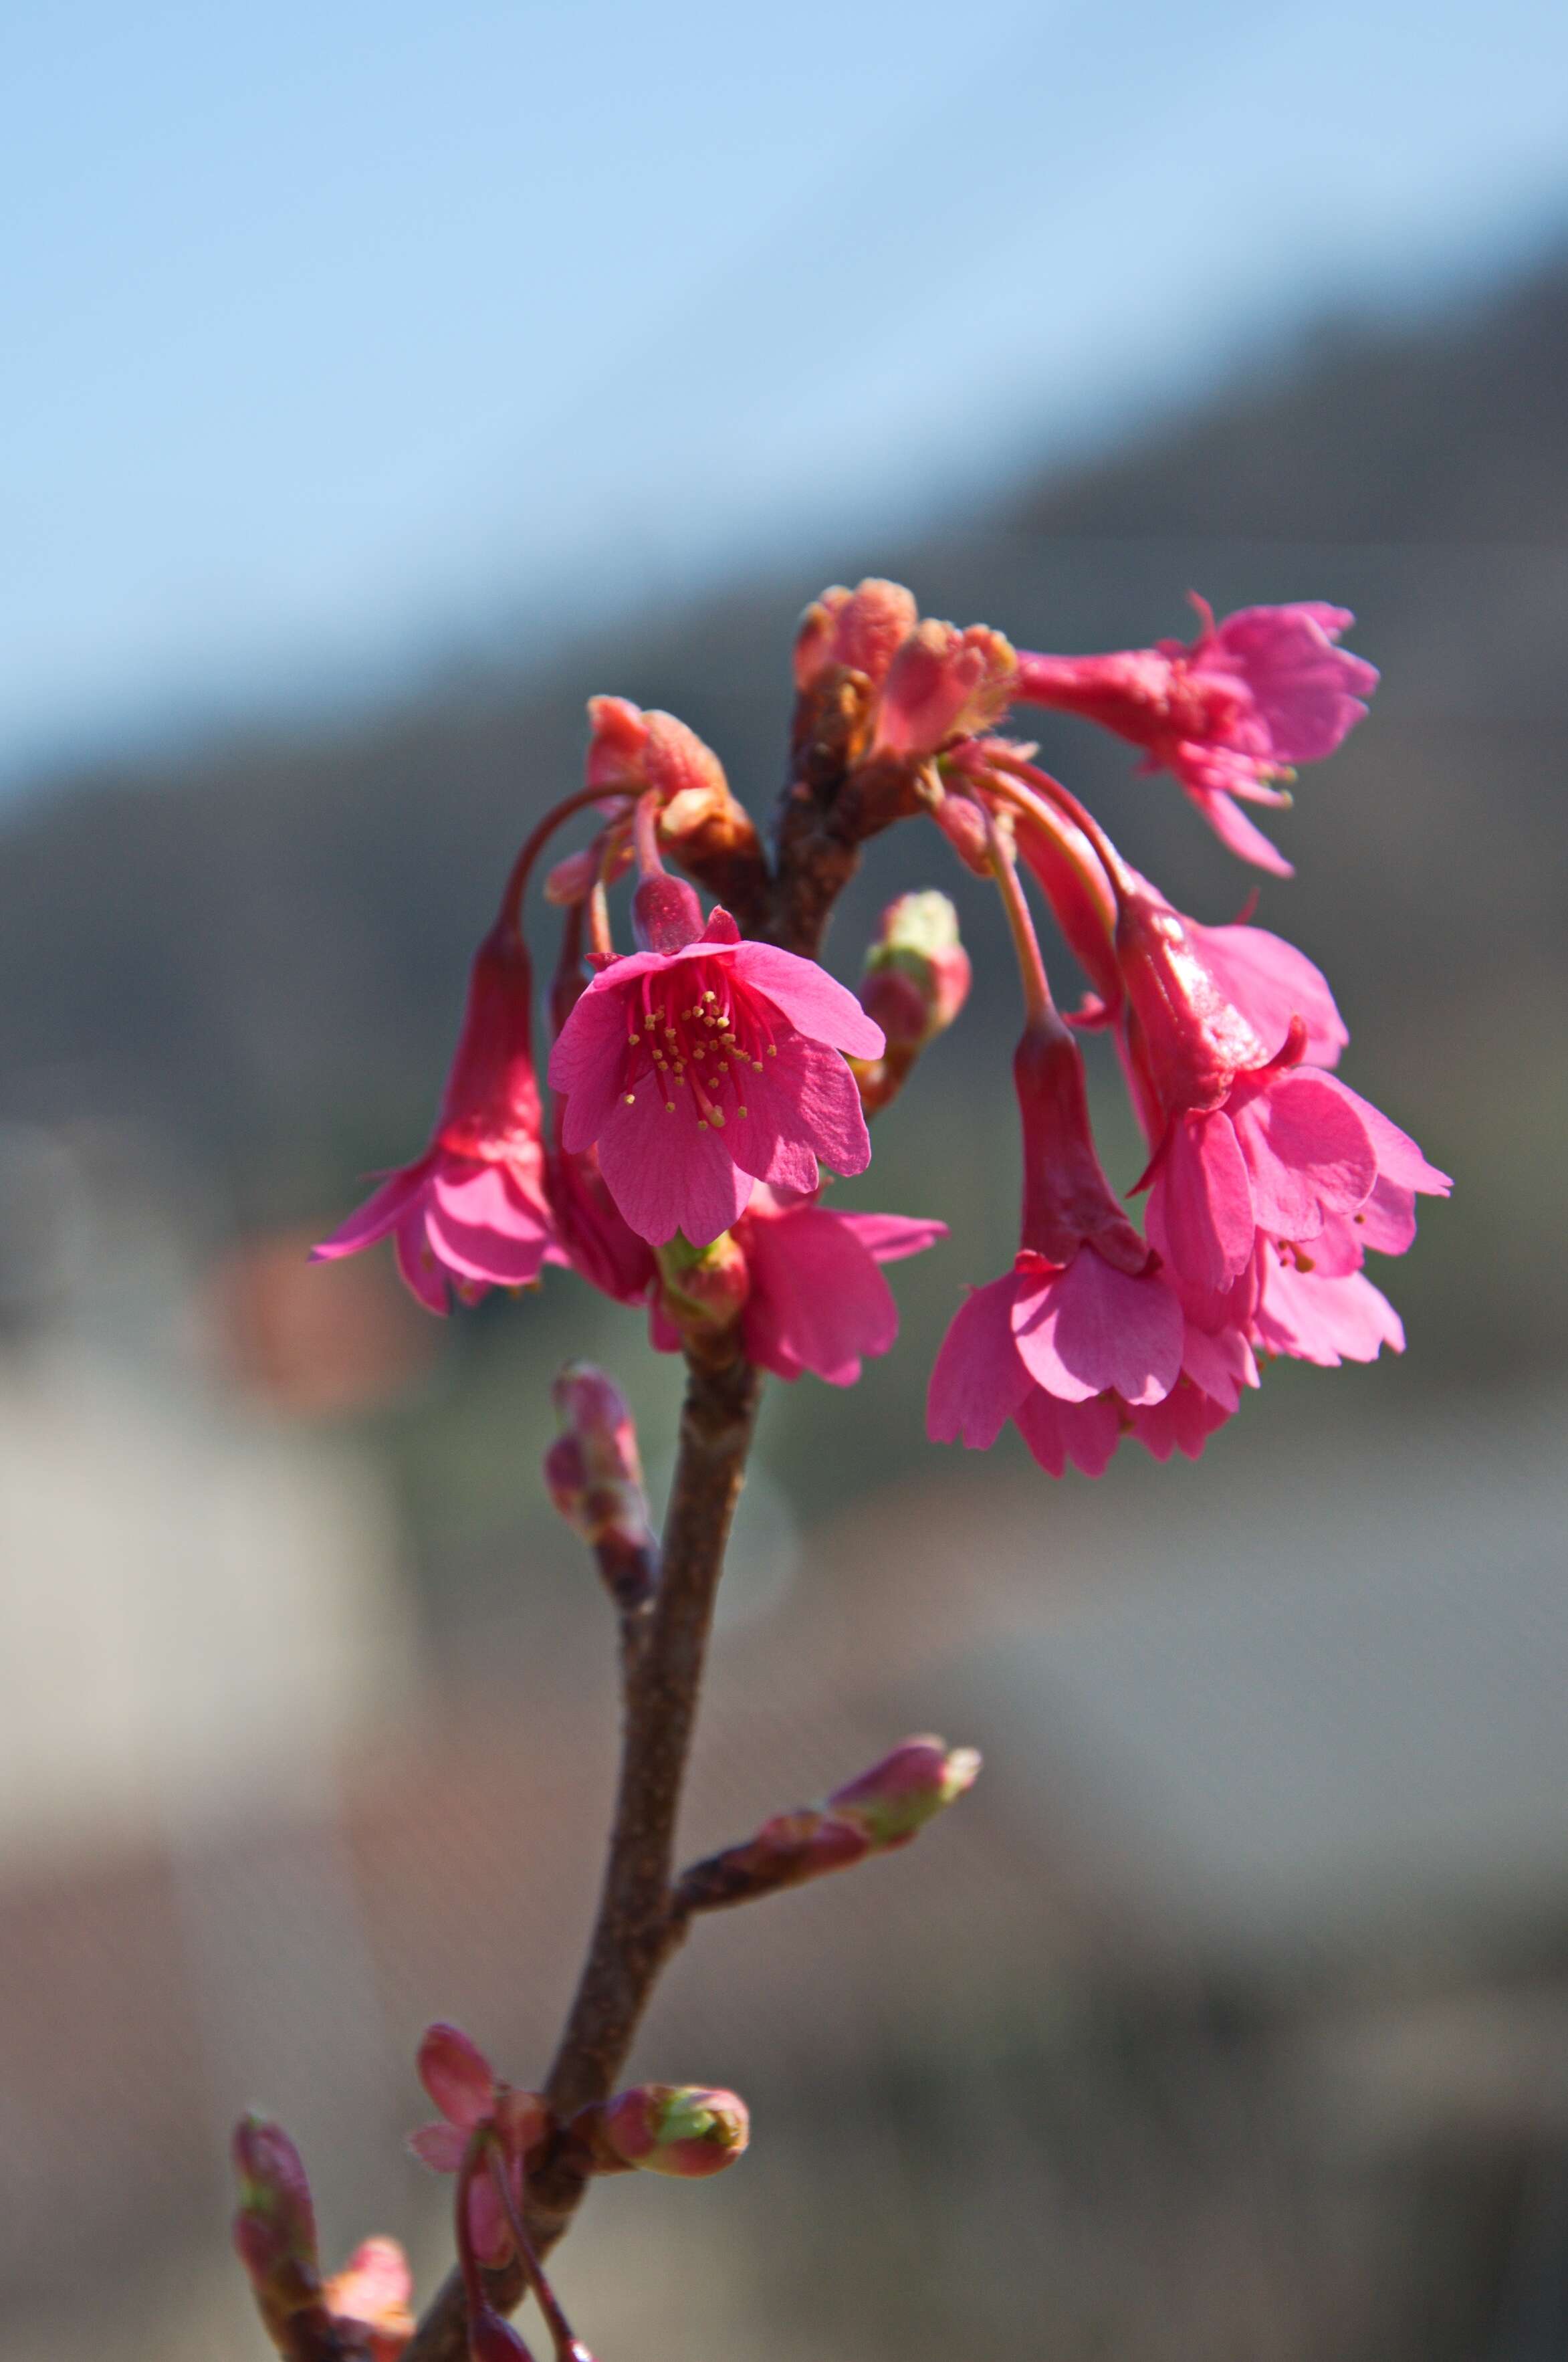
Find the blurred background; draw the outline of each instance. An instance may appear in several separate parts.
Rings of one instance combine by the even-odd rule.
[[[694,1854],[834,1783],[911,1728],[983,1747],[982,1787],[911,1854],[704,1927],[670,1973],[637,2054],[644,2073],[737,2084],[755,2103],[752,2157],[716,2186],[608,2185],[563,2253],[562,2281],[607,2358],[1021,2362],[1530,2362],[1568,2352],[1568,1347],[1561,1229],[1568,831],[1568,15],[1547,0],[1032,4],[801,0],[785,16],[700,1],[233,8],[72,0],[9,11],[3,33],[0,745],[0,2362],[242,2362],[263,2349],[226,2246],[227,2125],[260,2100],[307,2149],[330,2261],[374,2227],[442,2268],[444,2197],[398,2147],[424,2110],[409,2062],[425,2020],[456,2017],[521,2081],[542,2070],[590,1913],[613,1751],[607,1611],[540,1492],[550,1374],[569,1352],[608,1360],[636,1400],[656,1488],[669,1462],[678,1371],[573,1278],[439,1326],[402,1298],[384,1256],[312,1271],[304,1249],[425,1134],[474,943],[530,818],[577,783],[591,691],[672,708],[713,743],[759,818],[781,782],[793,618],[824,582],[893,573],[933,612],[1066,651],[1184,632],[1184,602],[1341,601],[1386,679],[1370,717],[1278,828],[1299,878],[1263,882],[1262,916],[1327,966],[1354,1035],[1346,1071],[1459,1178],[1390,1282],[1411,1351],[1368,1371],[1277,1370],[1196,1469],[1125,1451],[1099,1485],[925,1445],[925,1374],[960,1287],[1001,1267],[1015,1221],[1010,962],[986,898],[919,828],[877,842],[830,947],[850,977],[883,900],[935,883],[960,900],[978,983],[845,1198],[948,1220],[950,1243],[897,1274],[904,1336],[852,1396],[772,1385],[729,1587],[688,1822]],[[1062,721],[1042,747],[1139,862],[1200,918],[1231,918],[1253,884],[1125,749]],[[1103,1147],[1124,1184],[1141,1160],[1102,1071]]]

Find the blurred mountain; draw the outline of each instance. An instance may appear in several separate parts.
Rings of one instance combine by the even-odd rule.
[[[1563,617],[1568,614],[1568,262],[1466,313],[1415,327],[1340,324],[1094,465],[1020,477],[989,508],[912,546],[824,549],[821,579],[893,571],[913,584],[926,611],[996,622],[1023,646],[1123,646],[1182,629],[1188,584],[1223,607],[1307,595],[1355,607],[1354,644],[1386,673],[1373,716],[1332,764],[1305,776],[1280,834],[1301,871],[1295,884],[1264,883],[1262,912],[1329,967],[1354,1032],[1353,1077],[1418,1130],[1464,1186],[1410,1268],[1435,1324],[1427,1363],[1557,1357],[1561,1283],[1539,1274],[1533,1239],[1556,1194],[1547,1177],[1568,1133],[1559,1038],[1568,945],[1558,909],[1565,864]],[[605,688],[678,711],[720,749],[740,792],[763,811],[781,778],[790,625],[817,579],[756,578],[693,607],[607,632],[542,665],[450,678],[330,729],[258,729],[171,757],[59,780],[14,808],[0,835],[0,1098],[12,1114],[49,1125],[111,1124],[153,1137],[221,1194],[220,1228],[316,1219],[347,1201],[356,1172],[396,1160],[422,1139],[454,1027],[467,960],[517,838],[538,809],[577,781],[585,695]],[[1007,1241],[1012,1160],[1005,1072],[1011,975],[986,896],[957,880],[984,978],[969,1019],[879,1142],[879,1186],[944,1210],[942,1180],[972,1183],[968,1265]],[[1077,725],[1045,720],[1043,757],[1094,800],[1132,855],[1201,916],[1229,917],[1255,883],[1214,847],[1169,783],[1136,778],[1125,750]],[[836,955],[847,966],[878,900],[901,885],[948,881],[936,838],[906,831],[878,844],[840,921]],[[954,1140],[966,1125],[987,1142],[978,1175]]]

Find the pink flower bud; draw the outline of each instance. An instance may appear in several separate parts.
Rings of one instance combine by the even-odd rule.
[[[554,1399],[564,1430],[546,1453],[544,1473],[553,1504],[565,1521],[594,1550],[609,1589],[623,1611],[640,1606],[651,1591],[657,1569],[657,1544],[648,1514],[635,1426],[624,1395],[606,1373],[584,1362],[567,1364],[555,1384]]]
[[[470,2312],[468,2330],[469,2354],[473,2362],[533,2362],[531,2352],[514,2328],[490,2306],[483,2305]]]
[[[797,633],[794,657],[796,686],[801,692],[811,688],[831,667],[840,667],[863,674],[875,689],[880,687],[900,645],[914,628],[919,614],[913,595],[901,586],[886,580],[867,578],[852,592],[839,585],[829,589],[805,611]]]
[[[621,698],[597,697],[588,702],[592,736],[587,762],[588,786],[623,791],[654,793],[659,801],[658,837],[663,849],[719,896],[740,898],[762,861],[755,823],[731,792],[719,757],[685,724],[665,712],[645,712]]]
[[[749,2139],[749,2116],[745,2103],[731,2092],[712,2089],[648,2084],[625,2091],[608,2103],[598,2120],[594,2137],[621,2163],[678,2178],[708,2178],[733,2164],[744,2153]]]
[[[664,872],[642,877],[633,896],[633,924],[639,950],[672,955],[700,939],[705,924],[699,899],[690,885]]]
[[[972,1785],[981,1767],[980,1754],[969,1748],[950,1749],[939,1738],[925,1736],[908,1739],[864,1773],[834,1792],[828,1800],[830,1813],[861,1828],[878,1850],[902,1845]]]
[[[878,716],[873,752],[908,758],[933,754],[954,736],[989,728],[1005,712],[1014,688],[1018,662],[1010,643],[999,634],[979,625],[965,629],[927,618],[904,640],[887,675]]]
[[[972,974],[970,960],[959,941],[957,911],[945,895],[930,891],[902,895],[884,911],[878,938],[868,951],[859,997],[868,1014],[881,1026],[889,1049],[917,1050],[926,1045],[956,1019],[968,994]]]
[[[990,845],[985,818],[979,807],[967,796],[948,792],[930,807],[931,815],[966,866],[975,874],[988,878],[991,874]]]
[[[428,2026],[422,2039],[416,2059],[417,2073],[430,2099],[448,2123],[469,2132],[492,2114],[498,2088],[492,2067],[475,2043],[457,2027],[438,2022]]]
[[[582,902],[591,891],[604,864],[603,837],[555,863],[545,877],[544,897],[551,905],[565,908]],[[605,883],[609,885],[624,875],[633,857],[629,841],[619,845],[604,869]]]
[[[313,2202],[306,2172],[297,2147],[280,2125],[252,2114],[240,2120],[234,2133],[231,2151],[239,2188],[239,2212],[235,2224],[235,2238],[251,2277],[271,2276],[286,2266],[308,2267],[314,2274],[316,2261],[316,2236]]]
[[[680,1333],[715,1334],[732,1326],[740,1316],[749,1297],[751,1284],[746,1254],[734,1233],[727,1231],[703,1247],[691,1247],[681,1233],[657,1251],[661,1280],[659,1308]]]

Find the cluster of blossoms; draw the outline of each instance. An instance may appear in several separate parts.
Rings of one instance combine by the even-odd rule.
[[[1146,768],[1169,770],[1230,849],[1270,870],[1288,867],[1237,801],[1284,805],[1293,766],[1329,755],[1364,712],[1376,673],[1337,644],[1350,615],[1315,602],[1202,619],[1196,641],[1077,658],[1016,651],[998,631],[922,620],[900,586],[875,580],[828,591],[804,616],[795,647],[797,770],[831,764],[853,843],[907,815],[928,814],[962,863],[997,884],[1018,954],[1025,1018],[1013,1065],[1024,1154],[1020,1248],[1011,1271],[966,1296],[939,1352],[929,1396],[932,1437],[987,1448],[1011,1420],[1043,1468],[1099,1473],[1123,1438],[1195,1457],[1273,1355],[1331,1364],[1403,1345],[1398,1318],[1363,1269],[1366,1253],[1400,1253],[1415,1235],[1414,1197],[1450,1187],[1408,1138],[1332,1073],[1348,1037],[1324,977],[1298,950],[1256,925],[1206,926],[1179,912],[1128,863],[1088,811],[1001,728],[1015,705],[1079,714],[1143,747]],[[903,1087],[922,1049],[960,1013],[970,977],[951,904],[939,893],[906,895],[890,906],[856,994],[801,953],[767,939],[767,858],[713,753],[675,718],[604,697],[592,701],[586,780],[528,839],[474,963],[462,1032],[431,1142],[316,1252],[339,1257],[390,1235],[407,1284],[430,1309],[535,1284],[553,1263],[646,1314],[657,1348],[734,1351],[779,1377],[847,1385],[895,1340],[897,1310],[881,1266],[942,1241],[940,1220],[841,1210],[824,1197],[824,1173],[859,1174],[871,1153],[867,1122]],[[1141,1231],[1102,1171],[1090,1131],[1080,1036],[1110,1031],[1149,1148]],[[526,883],[552,828],[589,806],[599,822],[591,843],[549,872],[544,895],[563,919],[548,1006],[547,1120],[536,1074],[531,966],[521,926]],[[1052,999],[1024,880],[1036,887],[1092,989],[1066,1017]],[[614,947],[608,889],[635,865],[632,951]],[[666,858],[723,898],[707,910]]]
[[[417,2156],[454,2180],[458,2270],[415,2331],[402,2253],[376,2240],[324,2279],[304,2167],[277,2126],[249,2119],[237,2135],[237,2245],[272,2343],[292,2362],[528,2362],[506,2310],[531,2293],[558,2362],[588,2362],[540,2261],[593,2176],[641,2169],[698,2180],[734,2162],[749,2137],[745,2107],[730,2092],[657,2083],[613,2091],[657,1970],[697,1915],[766,1896],[902,1848],[975,1780],[976,1754],[915,1737],[817,1804],[781,1814],[670,1880],[675,1815],[706,1628],[761,1371],[847,1385],[895,1341],[899,1318],[883,1266],[939,1244],[940,1220],[840,1209],[827,1185],[868,1164],[869,1128],[965,1005],[971,970],[945,896],[908,893],[889,905],[854,993],[814,957],[832,903],[868,839],[905,817],[933,822],[954,857],[998,890],[1021,980],[1023,1023],[1012,1061],[1024,1166],[1018,1251],[1010,1268],[959,1302],[931,1374],[930,1434],[986,1449],[1010,1421],[1044,1470],[1101,1473],[1123,1439],[1196,1458],[1272,1357],[1370,1360],[1403,1333],[1364,1263],[1411,1244],[1417,1196],[1450,1187],[1408,1137],[1334,1072],[1348,1036],[1324,977],[1297,949],[1251,923],[1209,927],[1176,911],[1005,725],[1015,705],[1048,706],[1112,730],[1172,775],[1231,850],[1276,874],[1288,866],[1241,806],[1285,804],[1293,765],[1328,756],[1364,713],[1375,674],[1337,644],[1351,617],[1319,603],[1202,616],[1197,641],[1081,658],[1018,652],[999,632],[923,620],[900,586],[871,580],[815,602],[798,632],[791,778],[770,860],[712,751],[672,716],[595,699],[585,782],[528,836],[474,961],[459,1043],[430,1142],[316,1252],[332,1259],[391,1238],[406,1284],[431,1311],[536,1286],[553,1264],[646,1315],[654,1346],[688,1356],[689,1419],[664,1552],[652,1529],[631,1412],[613,1380],[580,1362],[561,1372],[545,1482],[560,1514],[589,1546],[620,1616],[627,1745],[600,1919],[568,2034],[545,2090],[510,2086],[455,2027],[430,2027],[417,2066],[439,2120],[412,2136]],[[1108,1032],[1146,1143],[1145,1170],[1121,1199],[1101,1167],[1090,1125],[1082,1037]],[[534,866],[560,822],[591,809],[594,832],[543,881],[560,934],[547,994],[547,1109],[535,1064],[535,988],[523,918]],[[1066,1015],[1054,1000],[1035,926],[1032,885],[1089,987]],[[633,868],[632,949],[616,948],[609,894]]]

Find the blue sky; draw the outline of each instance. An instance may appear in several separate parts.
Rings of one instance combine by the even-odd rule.
[[[1003,5],[1001,0],[797,0],[779,12],[701,1],[591,6],[276,0],[267,8],[21,1],[0,29],[0,776],[179,719],[316,697],[399,673],[494,631],[499,616],[569,625],[603,598],[624,602],[785,547],[823,546],[845,521],[887,531],[1022,457],[1102,438],[1328,304],[1421,307],[1568,224],[1568,12],[1558,0],[1403,0]]]

